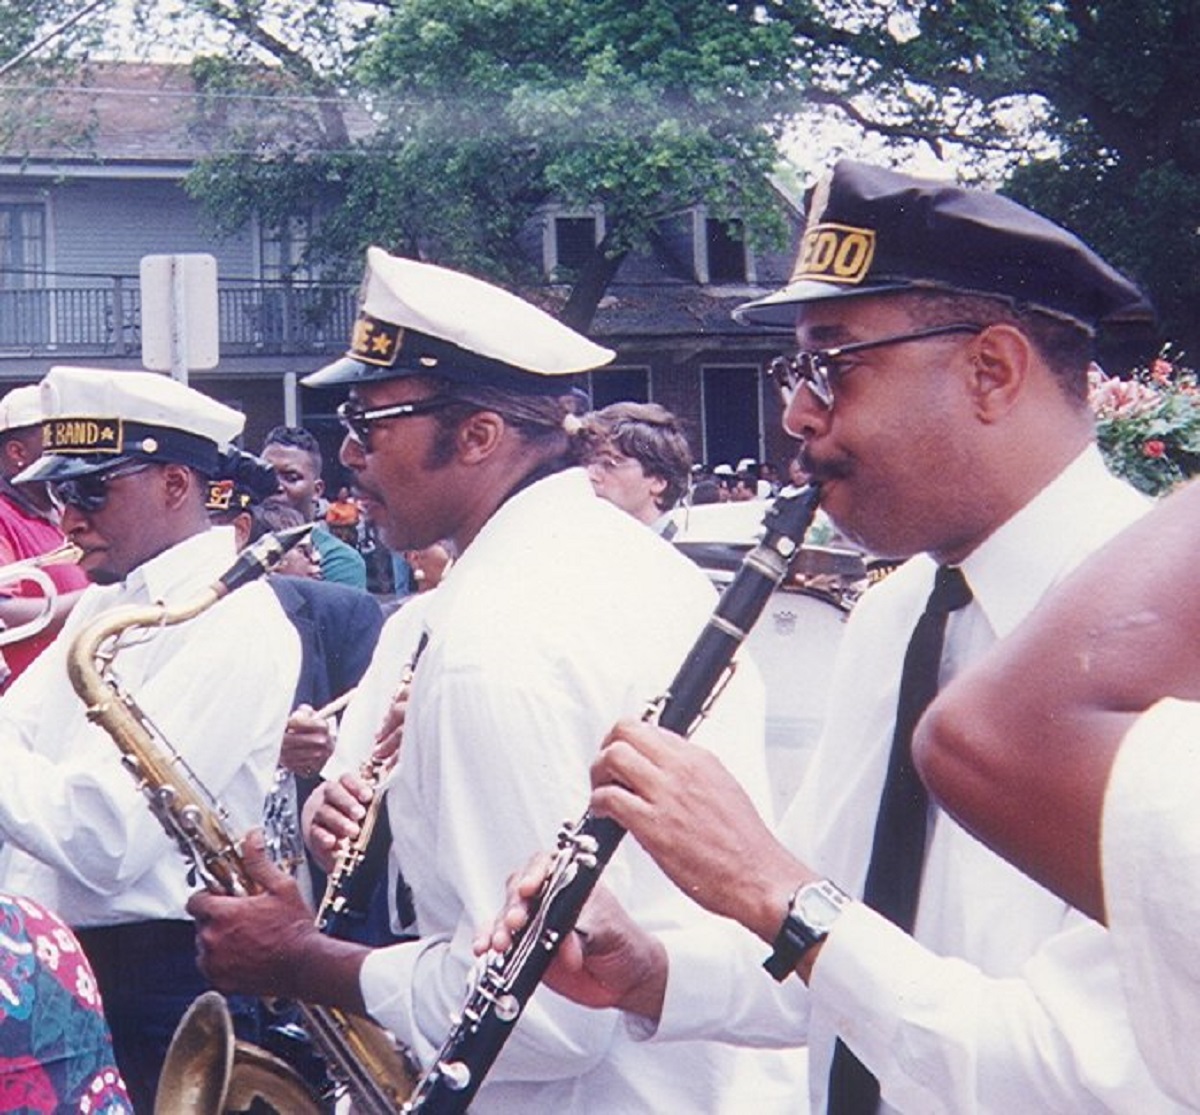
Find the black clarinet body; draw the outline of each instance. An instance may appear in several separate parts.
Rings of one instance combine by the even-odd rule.
[[[489,957],[436,1059],[417,1086],[403,1110],[424,1115],[456,1115],[467,1108],[544,975],[565,935],[571,932],[600,875],[626,833],[622,826],[588,810],[576,824],[567,824],[559,834],[556,854],[549,875],[530,910],[530,919],[504,954]],[[764,516],[764,536],[745,558],[666,692],[651,707],[647,715],[668,730],[687,736],[695,728],[729,669],[734,655],[789,569],[816,512],[820,494],[815,485],[796,493],[778,497]]]

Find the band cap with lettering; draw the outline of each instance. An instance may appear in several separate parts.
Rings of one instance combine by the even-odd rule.
[[[1105,322],[1152,322],[1154,311],[1142,291],[1069,231],[991,190],[962,188],[947,181],[919,178],[850,160],[842,160],[808,193],[806,225],[793,275],[785,288],[734,309],[734,318],[741,323],[792,329],[797,305],[830,299],[925,289],[982,294],[1047,312],[1093,330]]]
[[[370,247],[361,297],[362,303],[345,357],[303,378],[304,386],[323,387],[417,376],[435,376],[470,385],[485,385],[534,394],[565,394],[574,386],[569,377],[607,364],[616,356],[612,350],[599,346],[524,299],[480,279],[428,263],[394,256],[377,247]]]
[[[210,514],[233,515],[251,508],[280,493],[280,483],[275,469],[262,458],[231,446],[222,453],[217,473],[209,479],[205,505]]]
[[[43,419],[39,386],[35,384],[13,388],[0,399],[0,432],[37,427]]]
[[[38,387],[43,414],[43,455],[13,481],[62,480],[108,470],[134,459],[184,464],[209,477],[219,470],[220,451],[243,431],[244,415],[165,375],[144,371],[58,366],[51,368]]]

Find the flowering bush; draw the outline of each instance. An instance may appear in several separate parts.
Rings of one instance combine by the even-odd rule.
[[[1195,371],[1181,366],[1165,348],[1147,369],[1136,369],[1129,380],[1107,376],[1095,365],[1089,374],[1089,396],[1096,419],[1098,444],[1111,470],[1151,496],[1165,493],[1180,482],[1200,472],[1200,390]]]

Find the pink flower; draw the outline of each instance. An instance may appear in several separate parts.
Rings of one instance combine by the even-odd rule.
[[[1164,384],[1169,383],[1175,371],[1171,362],[1162,357],[1158,357],[1151,363],[1151,377],[1154,382],[1160,384]]]
[[[1165,443],[1159,439],[1151,439],[1146,442],[1143,447],[1143,454],[1147,457],[1155,459],[1161,458],[1165,455],[1166,449]]]

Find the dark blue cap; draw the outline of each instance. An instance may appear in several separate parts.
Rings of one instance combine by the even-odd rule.
[[[1045,218],[994,192],[959,187],[945,181],[919,178],[844,159],[808,193],[806,225],[796,266],[787,287],[736,309],[733,316],[741,323],[792,328],[797,305],[827,299],[927,289],[986,295],[1062,317],[1092,330],[1107,322],[1153,322],[1154,310],[1142,292],[1074,235]]]

